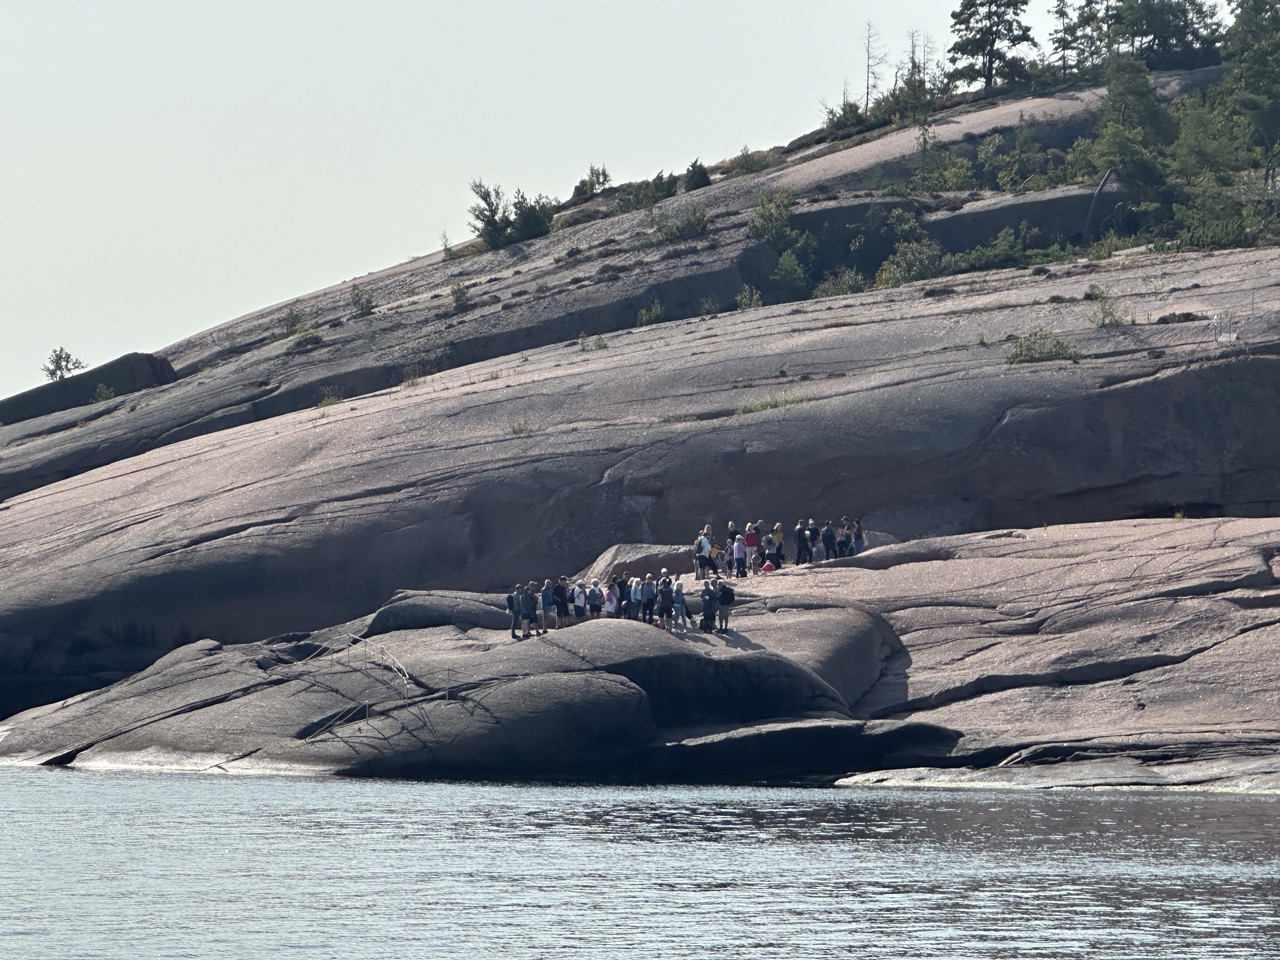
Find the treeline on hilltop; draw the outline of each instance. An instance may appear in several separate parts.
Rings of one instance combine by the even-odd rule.
[[[1048,37],[1037,39],[1022,19],[1030,0],[961,0],[951,15],[953,40],[944,60],[928,35],[912,31],[905,57],[891,68],[871,22],[860,41],[863,93],[823,107],[824,127],[805,141],[864,138],[883,128],[916,128],[918,148],[904,179],[881,185],[899,196],[980,190],[1019,193],[1072,184],[1097,188],[1111,182],[1125,187],[1131,202],[1073,240],[1041,234],[1032,224],[1002,233],[993,243],[958,253],[944,253],[910,209],[887,209],[841,257],[790,225],[790,196],[763,195],[750,229],[777,252],[777,267],[762,290],[743,288],[738,307],[889,286],[966,270],[1021,266],[1147,244],[1163,249],[1247,246],[1280,241],[1280,0],[1230,0],[1230,24],[1224,23],[1209,0],[1052,0],[1053,28]],[[725,178],[759,171],[782,160],[782,152],[744,149],[741,154],[710,169],[695,159],[682,176],[660,172],[653,179],[615,186],[604,167],[592,165],[567,202],[517,193],[510,203],[499,188],[473,181],[475,249],[494,249],[549,233],[554,226],[576,222],[574,208],[607,197],[590,215],[651,209],[663,199],[707,187],[714,173]],[[1100,84],[1106,87],[1095,129],[1065,149],[1043,148],[1034,118],[1026,118],[1015,130],[972,141],[941,145],[930,120],[939,111],[992,96],[1050,92]],[[1218,81],[1169,101],[1158,98],[1151,71],[1192,69],[1218,66]],[[653,216],[656,242],[694,239],[707,231],[706,213],[694,207],[675,217]]]

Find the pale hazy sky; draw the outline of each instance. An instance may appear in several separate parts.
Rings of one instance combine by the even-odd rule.
[[[0,0],[0,397],[37,385],[50,350],[62,345],[92,366],[132,350],[152,351],[227,319],[437,249],[442,230],[454,241],[466,240],[471,178],[565,198],[591,163],[605,163],[616,182],[651,176],[660,169],[682,171],[696,155],[710,163],[740,151],[784,143],[820,124],[820,101],[837,102],[846,77],[855,96],[862,88],[861,39],[867,19],[874,21],[892,61],[902,58],[909,27],[929,33],[941,51],[949,42],[950,0],[904,0],[886,5],[840,0],[721,0],[503,3],[390,0]],[[1033,0],[1028,17],[1041,41],[1047,40],[1049,0]]]

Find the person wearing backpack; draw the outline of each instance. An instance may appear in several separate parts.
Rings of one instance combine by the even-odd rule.
[[[600,619],[604,601],[604,594],[600,587],[599,579],[593,579],[591,585],[587,591],[587,603],[590,619]]]
[[[718,619],[718,633],[728,633],[729,612],[736,599],[735,591],[726,580],[721,580],[719,585],[716,597],[716,608]]]
[[[674,588],[671,578],[667,575],[667,571],[664,567],[661,577],[657,583],[657,611],[661,626],[669,631],[673,630],[674,618],[674,605],[675,601]]]

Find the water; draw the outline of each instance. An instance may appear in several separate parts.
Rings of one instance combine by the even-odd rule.
[[[683,958],[1147,958],[1177,956],[1181,960],[1280,957],[1280,797],[1203,793],[1105,793],[707,788],[566,788],[89,773],[0,768],[0,957],[25,960],[95,958],[512,958],[592,957]]]

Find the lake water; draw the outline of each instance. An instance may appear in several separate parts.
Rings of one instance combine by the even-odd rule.
[[[123,774],[0,768],[0,957],[16,960],[95,958],[552,958],[1075,958],[1280,958],[1280,797],[1202,793],[696,788],[567,788]]]

